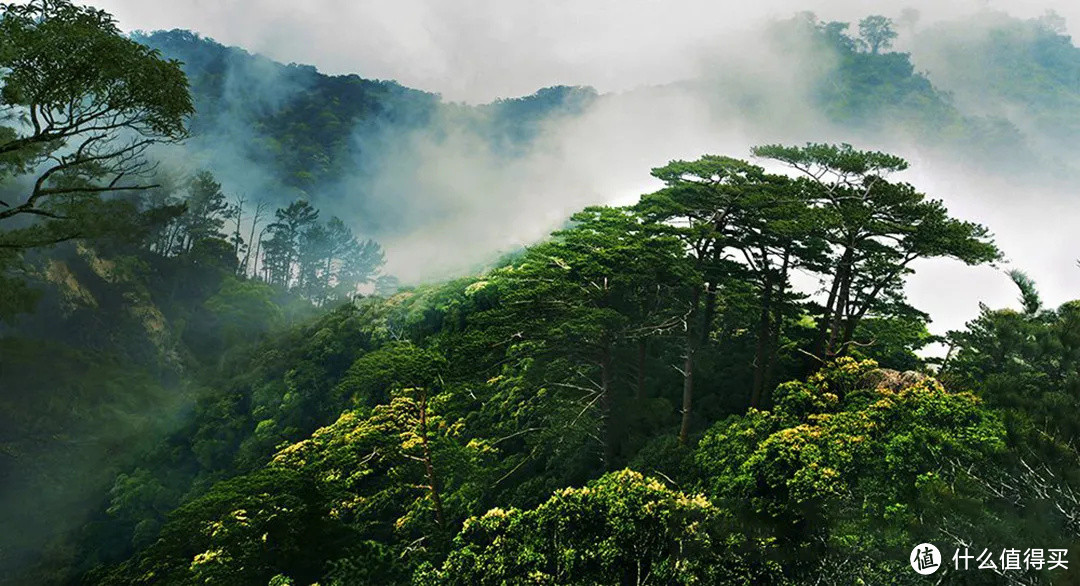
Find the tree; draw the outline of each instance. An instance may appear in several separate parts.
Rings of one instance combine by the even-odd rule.
[[[618,428],[612,422],[617,368],[616,354],[621,345],[677,327],[686,313],[684,301],[687,282],[694,282],[693,271],[678,240],[661,232],[631,209],[594,207],[572,216],[573,227],[554,233],[554,240],[532,247],[519,262],[491,275],[501,291],[501,309],[490,314],[495,327],[510,340],[519,341],[538,362],[536,369],[547,373],[545,383],[562,390],[555,395],[576,406],[567,409],[580,414],[570,425],[579,428],[596,425],[587,432],[601,444],[604,464],[612,468],[616,453]]]
[[[297,247],[297,276],[296,289],[305,297],[317,305],[321,304],[327,297],[331,275],[330,266],[333,260],[328,231],[323,224],[313,223],[302,232]]]
[[[226,236],[223,231],[229,212],[229,206],[220,185],[209,171],[201,171],[190,179],[188,186],[188,195],[185,201],[187,211],[177,219],[175,253],[189,253],[195,244],[206,239],[224,240]]]
[[[466,521],[460,534],[455,538],[454,549],[442,567],[421,577],[420,584],[491,585],[525,582],[541,584],[673,584],[766,583],[779,576],[778,567],[755,564],[754,557],[767,547],[731,530],[729,514],[700,495],[686,494],[631,470],[609,473],[585,487],[560,489],[545,502],[530,510],[496,508]]]
[[[339,523],[328,514],[319,498],[318,484],[311,477],[283,467],[268,467],[256,472],[215,484],[210,490],[173,511],[155,542],[137,556],[96,579],[95,583],[108,584],[203,583],[265,584],[275,574],[284,572],[312,581],[318,576],[323,558],[306,554],[304,548],[317,541],[332,542],[341,538],[342,530]]]
[[[1008,422],[1014,430],[1040,438],[1053,437],[1071,445],[1080,435],[1080,329],[1080,301],[1070,301],[1056,308],[1043,308],[1038,292],[1033,281],[1020,271],[1014,270],[1008,274],[1020,291],[1021,311],[1006,308],[994,310],[980,304],[979,316],[967,324],[963,331],[949,332],[950,355],[941,368],[943,380],[954,386],[977,387],[991,405],[1009,410]]]
[[[860,321],[868,315],[884,316],[911,313],[903,294],[903,276],[912,273],[911,263],[920,258],[949,257],[972,265],[996,261],[1001,257],[986,228],[981,225],[951,218],[941,201],[928,199],[909,184],[886,181],[885,176],[909,167],[904,159],[891,154],[856,150],[850,145],[810,144],[803,147],[772,145],[755,147],[754,155],[784,162],[801,173],[812,205],[818,207],[831,253],[826,278],[829,282],[827,299],[817,323],[818,331],[812,352],[821,360],[844,353],[852,343]]]
[[[1056,35],[1065,35],[1068,29],[1066,19],[1052,9],[1048,9],[1039,17],[1035,21],[1037,25],[1046,31]]]
[[[16,218],[33,218],[37,223],[0,234],[0,248],[23,249],[118,230],[132,214],[121,200],[105,200],[105,193],[144,190],[149,186],[140,181],[151,167],[143,155],[154,143],[179,141],[186,136],[185,120],[194,111],[186,80],[178,62],[160,58],[158,53],[123,36],[108,13],[91,8],[75,6],[64,0],[35,0],[25,4],[0,4],[0,119],[9,125],[0,126],[0,179],[30,176],[30,186],[22,199],[0,202],[0,226]]]
[[[270,237],[263,246],[263,269],[266,282],[283,287],[290,287],[294,285],[297,264],[300,259],[300,248],[302,235],[317,221],[319,212],[305,200],[299,200],[275,211],[276,221],[268,226]]]
[[[746,526],[766,528],[778,541],[774,559],[794,578],[827,572],[850,577],[909,572],[903,557],[916,540],[933,536],[945,540],[956,518],[966,514],[958,503],[967,502],[978,517],[994,497],[971,486],[970,481],[992,469],[1005,448],[1006,433],[998,417],[971,392],[948,392],[935,379],[910,380],[876,368],[876,363],[843,357],[803,381],[788,382],[777,388],[773,411],[753,410],[712,426],[694,453],[700,487],[717,506],[730,506]],[[831,563],[840,562],[847,572],[839,572]]]
[[[349,298],[355,294],[358,286],[371,282],[385,262],[385,255],[381,246],[376,241],[369,239],[361,241],[352,235],[351,231],[338,220],[336,226],[333,218],[329,227],[332,248],[338,256],[333,262],[335,272],[330,284],[337,298]]]
[[[689,310],[683,323],[685,342],[682,370],[683,378],[682,419],[679,440],[685,444],[690,429],[694,390],[695,357],[703,342],[707,341],[716,305],[716,296],[722,280],[735,265],[726,255],[728,225],[739,212],[739,201],[745,185],[752,182],[763,173],[761,169],[736,159],[707,155],[694,162],[676,161],[652,170],[652,175],[665,182],[666,188],[642,198],[636,208],[652,221],[676,226],[671,232],[681,239],[694,261],[694,267],[704,280],[693,285]]]
[[[325,224],[312,224],[301,234],[298,256],[298,287],[303,295],[318,306],[335,298],[349,297],[355,293],[358,285],[369,282],[384,262],[384,255],[380,246],[372,240],[359,241],[340,218],[334,216]]]
[[[241,226],[243,219],[244,206],[247,202],[246,196],[242,194],[236,196],[233,203],[226,208],[225,217],[233,222],[233,228],[229,236],[229,241],[234,247],[234,254],[238,260],[237,274],[242,276],[246,274],[246,270],[241,260],[241,253],[247,251],[248,247],[241,233]],[[254,229],[255,221],[253,221],[252,228]]]
[[[776,349],[781,318],[792,299],[787,292],[790,271],[819,263],[823,245],[821,236],[815,233],[817,224],[805,188],[785,177],[765,173],[762,168],[737,159],[707,155],[696,161],[674,161],[653,171],[653,175],[665,182],[666,187],[658,192],[644,196],[636,207],[648,218],[664,227],[664,232],[681,239],[704,281],[693,287],[689,311],[684,326],[686,333],[683,366],[683,399],[680,438],[685,444],[691,427],[696,357],[710,339],[719,296],[727,289],[734,291],[749,282],[757,289],[759,305],[754,363],[754,383],[749,400],[755,405],[761,400]]]
[[[816,25],[816,29],[821,33],[829,45],[844,52],[851,52],[855,50],[857,42],[851,38],[847,32],[851,24],[844,22],[832,21],[822,23]]]
[[[1020,299],[1024,312],[1028,316],[1036,316],[1042,308],[1042,301],[1034,281],[1025,273],[1017,269],[1011,269],[1007,274],[1020,291],[1021,295]]]
[[[250,231],[248,236],[243,259],[240,264],[240,275],[245,276],[249,275],[250,265],[252,257],[253,245],[255,246],[254,253],[257,262],[259,251],[256,244],[258,241],[255,235],[259,225],[262,220],[264,212],[268,204],[263,201],[258,201],[251,221]],[[260,231],[259,240],[261,240],[262,233]]]
[[[898,35],[893,28],[893,23],[891,19],[880,15],[871,15],[861,20],[858,25],[861,44],[873,54],[878,54],[880,50],[889,48]]]

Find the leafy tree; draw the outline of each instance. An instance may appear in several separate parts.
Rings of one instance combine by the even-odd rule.
[[[0,252],[0,317],[30,309],[36,297],[19,274],[20,251],[73,239],[141,232],[145,221],[127,199],[107,195],[146,190],[140,176],[151,167],[143,155],[152,144],[178,141],[186,137],[185,120],[193,111],[186,79],[177,62],[161,59],[158,53],[124,37],[107,13],[61,0],[0,4],[0,186]]]
[[[373,282],[385,262],[385,255],[380,243],[370,239],[360,240],[352,235],[352,231],[339,222],[331,220],[330,230],[332,249],[339,257],[331,257],[331,288],[336,298],[348,298],[356,294],[358,286]]]
[[[702,496],[682,493],[633,471],[625,470],[608,474],[584,488],[567,488],[556,492],[548,501],[531,510],[497,508],[467,520],[452,552],[443,566],[418,577],[418,584],[503,584],[520,582],[564,584],[666,584],[755,583],[778,574],[778,567],[755,563],[753,549],[761,546],[733,531],[731,517]]]
[[[384,262],[384,255],[380,246],[372,240],[359,241],[340,218],[333,217],[325,224],[313,224],[301,234],[298,256],[298,287],[303,295],[318,305],[332,299],[352,296],[359,285],[370,282]]]
[[[1067,33],[1067,23],[1064,17],[1052,9],[1047,9],[1041,16],[1036,19],[1037,24],[1047,31],[1056,35],[1063,35]]]
[[[4,224],[17,217],[39,219],[34,225],[4,232],[1,241],[4,248],[25,248],[93,235],[116,227],[123,201],[103,199],[102,194],[147,188],[139,179],[149,166],[143,155],[155,143],[176,141],[185,137],[184,119],[194,112],[186,81],[178,62],[161,59],[158,53],[123,36],[110,15],[100,10],[76,6],[67,1],[35,0],[26,4],[0,4],[0,81],[0,114],[15,125],[0,126],[0,179],[31,175],[29,191],[17,201],[0,201],[0,221]]]
[[[617,438],[612,420],[615,401],[616,353],[621,344],[676,327],[684,310],[680,300],[686,279],[692,275],[678,241],[655,230],[629,209],[591,208],[572,217],[575,226],[555,233],[555,240],[531,248],[520,261],[491,275],[500,290],[500,309],[489,314],[495,326],[528,355],[543,359],[536,370],[548,379],[539,382],[563,389],[558,395],[577,405],[576,411],[593,418],[574,417],[580,426],[592,421],[597,427],[590,432],[602,445],[604,462],[610,467],[616,454]]]
[[[301,240],[305,232],[313,226],[317,220],[319,212],[305,200],[299,200],[275,211],[276,221],[268,226],[270,237],[263,245],[263,269],[266,281],[271,284],[283,287],[291,287],[296,277],[297,265],[299,261]]]
[[[205,305],[221,322],[214,328],[220,332],[223,340],[223,349],[241,345],[242,341],[267,333],[281,324],[283,318],[281,309],[272,299],[272,291],[264,284],[257,281],[245,281],[231,278],[226,281],[218,292],[206,300]]]
[[[1021,291],[1022,311],[1007,309],[994,310],[981,305],[979,316],[967,324],[964,330],[949,333],[950,353],[941,369],[944,380],[955,385],[977,387],[990,404],[1007,410],[1007,421],[1016,433],[1035,438],[1052,438],[1070,445],[1080,434],[1077,423],[1080,412],[1080,303],[1072,300],[1055,309],[1044,309],[1033,281],[1020,271],[1011,271],[1010,276]]]
[[[980,400],[971,393],[950,393],[934,380],[891,379],[872,362],[843,358],[802,382],[785,383],[776,390],[776,408],[771,411],[754,411],[714,425],[699,445],[695,454],[702,486],[713,501],[753,515],[779,540],[776,559],[792,577],[835,572],[829,565],[836,562],[845,568],[841,576],[905,575],[908,549],[921,538],[949,540],[951,513],[959,509],[959,504],[973,498],[989,502],[993,497],[977,488],[975,479],[993,469],[992,461],[1005,451],[1005,431],[998,418],[983,407]]]
[[[754,148],[754,155],[784,162],[802,174],[815,206],[821,209],[826,238],[831,248],[828,295],[818,322],[818,332],[813,351],[821,360],[847,352],[862,319],[868,315],[887,316],[910,312],[904,298],[902,277],[911,272],[910,264],[920,258],[951,257],[973,265],[1000,259],[1000,253],[990,240],[989,232],[981,225],[951,218],[941,201],[928,200],[910,184],[886,181],[885,175],[906,169],[909,164],[900,157],[878,152],[858,151],[848,145],[809,144],[804,147],[769,145]]]
[[[297,279],[296,288],[303,295],[317,304],[321,303],[327,297],[330,278],[330,264],[332,260],[328,230],[321,224],[315,223],[304,230],[300,237],[297,248]]]
[[[893,28],[893,23],[891,19],[880,15],[871,15],[861,20],[858,25],[861,44],[873,54],[878,54],[880,50],[890,48],[893,42],[898,35]]]
[[[367,416],[361,411],[346,412],[332,425],[317,431],[311,438],[282,450],[275,456],[274,465],[304,470],[318,478],[333,515],[365,539],[381,541],[407,559],[398,563],[414,564],[428,556],[421,551],[413,552],[420,543],[423,548],[442,547],[451,529],[473,510],[490,476],[483,468],[490,465],[494,452],[485,439],[465,439],[463,423],[455,419],[453,391],[441,388],[445,362],[439,356],[407,344],[395,344],[360,358],[351,370],[355,380],[345,383],[364,393],[376,393],[376,388],[385,389],[388,398],[373,408]],[[336,578],[349,582],[344,575],[355,575],[355,568],[364,564],[363,558],[354,558],[335,571]]]
[[[195,244],[208,239],[225,240],[223,231],[228,211],[228,204],[220,185],[208,171],[201,171],[190,179],[187,189],[187,196],[184,202],[186,209],[184,213],[177,218],[170,248],[175,248],[177,253],[186,253],[191,251]],[[233,257],[237,256],[234,247]]]
[[[680,438],[685,443],[692,419],[696,357],[711,338],[718,297],[725,293],[733,300],[742,283],[751,282],[757,289],[758,312],[754,361],[754,381],[749,400],[754,406],[760,401],[771,372],[784,314],[791,307],[792,297],[788,290],[790,273],[797,269],[815,267],[824,246],[821,236],[816,233],[814,213],[801,186],[784,177],[766,174],[762,168],[728,157],[706,156],[694,162],[677,161],[653,170],[653,175],[665,182],[666,188],[643,197],[637,208],[684,243],[704,281],[693,289],[688,317],[684,325],[686,338],[683,362],[683,399]]]
[[[206,495],[192,500],[171,513],[158,539],[143,554],[112,570],[95,577],[100,584],[206,583],[264,584],[277,574],[284,573],[308,580],[318,579],[324,559],[307,555],[304,546],[317,540],[331,541],[340,530],[318,501],[318,493],[311,479],[285,468],[269,468],[217,484]]]
[[[729,239],[729,225],[742,210],[740,205],[745,187],[761,176],[763,171],[744,162],[726,157],[707,156],[695,162],[675,161],[664,167],[653,169],[652,174],[666,183],[665,189],[642,199],[638,206],[651,220],[663,223],[674,222],[678,227],[673,231],[683,242],[694,261],[694,267],[704,279],[699,286],[694,286],[687,318],[683,325],[686,338],[682,370],[683,378],[682,421],[679,438],[685,444],[690,428],[694,390],[695,358],[703,341],[708,339],[716,304],[716,298],[721,282],[735,265],[726,255]]]

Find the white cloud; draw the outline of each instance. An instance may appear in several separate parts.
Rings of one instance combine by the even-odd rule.
[[[798,71],[766,54],[755,36],[763,21],[809,9],[825,20],[855,20],[872,12],[898,16],[902,7],[888,2],[760,0],[752,3],[709,0],[555,0],[547,3],[494,0],[397,0],[393,2],[245,0],[170,2],[147,0],[100,0],[95,4],[114,13],[125,30],[186,28],[285,62],[311,63],[328,73],[356,73],[369,78],[396,79],[405,85],[441,93],[446,99],[478,102],[528,93],[552,84],[589,85],[607,93],[702,76],[720,87],[732,79],[751,77],[770,90],[756,97],[766,103],[772,123],[768,128],[752,128],[701,93],[657,95],[648,92],[613,100],[574,123],[550,127],[529,156],[508,166],[486,155],[465,135],[439,144],[419,143],[415,155],[428,171],[418,176],[405,167],[387,170],[380,179],[386,190],[369,195],[389,206],[436,206],[446,214],[414,231],[385,238],[392,268],[408,279],[441,276],[475,265],[492,252],[539,238],[564,215],[587,204],[630,200],[651,186],[648,169],[676,157],[694,157],[706,151],[746,157],[750,146],[763,141],[858,140],[850,134],[820,123],[804,105]],[[898,151],[914,160],[907,179],[950,206],[956,215],[989,225],[1012,261],[1032,274],[1052,304],[1080,295],[1080,271],[1072,263],[1080,247],[1069,238],[1080,219],[1071,193],[1033,187],[1020,180],[974,176],[938,156],[904,143],[868,145]],[[926,263],[910,282],[910,298],[936,318],[936,331],[960,326],[975,314],[979,300],[994,306],[1014,303],[1016,294],[1007,278],[993,270],[937,261]],[[905,4],[920,11],[920,26],[990,8],[1029,18],[1053,8],[1068,19],[1075,32],[1080,20],[1080,4],[1058,0],[1039,3],[917,0]],[[404,189],[415,189],[422,197],[402,200]]]
[[[989,5],[1028,18],[1051,8],[1080,24],[1080,6],[1065,0],[1047,0],[1041,3],[970,0],[949,1],[915,0],[899,6],[892,2],[852,0],[758,0],[754,2],[703,0],[556,0],[545,2],[514,0],[396,0],[392,1],[292,0],[98,0],[92,3],[115,14],[124,30],[189,28],[224,43],[241,46],[285,62],[310,63],[329,73],[357,73],[368,78],[395,79],[408,86],[442,93],[447,99],[481,102],[500,97],[529,94],[539,87],[561,84],[591,85],[603,91],[615,91],[684,78],[694,74],[695,55],[731,33],[757,29],[761,21],[809,9],[824,19],[854,20],[872,12],[896,16],[904,5],[920,10],[923,21],[958,16]]]

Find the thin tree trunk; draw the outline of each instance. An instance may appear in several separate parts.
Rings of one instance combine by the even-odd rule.
[[[955,351],[956,347],[955,341],[950,341],[947,352],[945,356],[942,361],[941,365],[938,370],[938,375],[945,374]]]
[[[234,242],[234,255],[239,261],[239,250],[241,242],[240,233],[242,219],[243,207],[247,200],[242,196],[237,196],[236,210],[235,213],[233,238]]]
[[[255,250],[254,259],[255,265],[252,270],[253,275],[258,275],[260,264],[260,259],[261,245],[265,231],[265,230],[260,231]],[[265,261],[262,263],[265,274]],[[264,283],[267,279],[264,273]]]
[[[824,361],[828,337],[829,325],[832,319],[832,313],[839,290],[841,277],[839,266],[835,275],[834,275],[828,298],[815,338],[815,342],[813,350],[813,354]]]
[[[423,454],[423,461],[435,512],[437,524],[441,527],[445,527],[443,508],[436,475],[432,459],[431,450],[427,436],[427,428],[426,409],[427,393],[426,389],[421,389],[420,418],[420,437]]]
[[[249,233],[248,245],[242,264],[243,276],[248,277],[249,263],[254,243],[255,232],[257,228],[257,224],[260,218],[261,204],[257,204],[256,211],[252,221],[251,229]]]
[[[714,279],[707,283],[706,290],[705,308],[701,318],[702,326],[700,333],[699,345],[707,344],[716,307],[716,300],[719,283]],[[721,249],[718,244],[713,244],[712,262],[714,267],[719,262],[721,255]],[[715,229],[720,230],[719,224]]]
[[[787,288],[790,263],[790,247],[785,250],[780,274],[779,287],[776,293],[776,300],[772,303],[773,313],[764,376],[764,388],[771,390],[774,368],[777,358],[780,338],[782,334],[783,318],[783,299]],[[761,401],[765,400],[764,392]]]
[[[849,288],[850,266],[854,251],[848,246],[841,258],[835,275],[826,307],[818,331],[814,354],[822,361],[827,359],[835,339],[839,316],[844,312],[845,291]]]
[[[686,350],[683,367],[684,373],[682,403],[682,414],[679,438],[680,444],[685,445],[687,441],[691,423],[693,392],[694,343],[688,340]]]
[[[850,265],[844,267],[844,277],[841,283],[841,288],[838,296],[826,349],[826,357],[834,356],[839,353],[838,347],[842,349],[843,338],[844,334],[842,330],[849,310],[850,296],[850,288],[853,277]]]
[[[716,301],[718,286],[717,282],[711,282],[707,284],[704,308],[701,317],[701,327],[698,333],[699,337],[698,343],[699,347],[704,345],[708,342],[716,306]]]
[[[692,311],[686,322],[686,343],[683,370],[683,376],[682,414],[679,438],[679,443],[685,445],[687,441],[691,424],[692,416],[694,361],[697,344],[696,332],[693,327],[694,317],[693,313],[697,312],[700,301],[700,289],[695,287],[692,302]]]
[[[857,315],[846,316],[842,335],[839,342],[839,348],[836,353],[838,355],[846,354],[852,340],[853,340],[855,331],[860,319]]]

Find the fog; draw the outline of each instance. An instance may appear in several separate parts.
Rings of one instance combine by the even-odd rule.
[[[186,28],[283,62],[310,63],[331,74],[358,73],[368,78],[395,79],[407,86],[440,93],[448,100],[482,103],[501,97],[524,95],[548,85],[590,85],[606,93],[696,76],[702,63],[691,57],[707,52],[716,41],[734,32],[756,30],[764,21],[810,10],[824,20],[855,20],[873,12],[896,17],[904,6],[919,10],[921,24],[987,9],[1003,10],[1020,18],[1032,18],[1051,8],[1066,17],[1075,33],[1080,22],[1080,6],[1066,0],[1045,0],[1038,2],[975,0],[893,2],[842,0],[761,0],[753,3],[700,0],[559,0],[543,3],[491,0],[402,0],[395,2],[312,0],[300,3],[281,0],[192,0],[184,3],[159,0],[99,0],[94,5],[113,13],[125,30]]]
[[[385,3],[243,1],[175,3],[109,0],[97,4],[116,15],[125,30],[185,27],[283,62],[312,63],[326,73],[356,73],[442,94],[444,102],[480,103],[529,93],[552,84],[588,85],[603,93],[582,115],[549,120],[521,154],[508,157],[468,125],[440,119],[427,129],[381,137],[379,163],[322,188],[320,206],[382,242],[388,253],[387,271],[412,284],[480,270],[501,253],[536,241],[585,204],[627,203],[655,187],[648,170],[676,158],[694,158],[704,153],[749,157],[750,146],[767,142],[842,141],[901,154],[912,161],[912,170],[898,176],[946,203],[955,215],[989,226],[1012,266],[1030,272],[1050,305],[1076,297],[1080,290],[1079,247],[1069,238],[1080,215],[1071,204],[1073,171],[1054,166],[1074,153],[1055,153],[1025,123],[1025,112],[975,102],[979,87],[957,76],[929,41],[937,24],[965,19],[975,36],[1002,11],[1019,18],[1033,18],[1051,9],[1064,16],[1073,31],[1080,21],[1080,8],[1070,3],[910,2],[907,13],[884,3],[762,1],[751,6],[710,2],[558,2],[535,4],[480,1],[453,3],[419,0]],[[829,65],[827,55],[778,44],[763,33],[774,19],[790,18],[800,11],[812,11],[822,20],[854,21],[877,12],[896,18],[901,35],[896,44],[935,85],[954,93],[961,111],[1004,116],[1018,128],[1043,165],[1023,174],[997,163],[1013,156],[1002,151],[973,165],[966,151],[925,144],[899,121],[884,120],[877,129],[833,125],[811,105],[807,88]],[[1016,291],[1002,270],[938,260],[923,262],[908,284],[911,302],[934,317],[933,332],[957,328],[977,314],[979,301],[994,307],[1015,305]],[[224,157],[212,152],[216,170],[228,167],[221,180],[233,191],[258,188],[258,170],[226,148]],[[242,143],[247,132],[223,119],[221,126]],[[369,139],[370,132],[357,130],[357,141]]]
[[[1048,306],[1080,297],[1080,245],[1074,237],[1080,216],[1075,190],[1079,149],[1037,125],[1023,105],[988,102],[980,90],[985,80],[951,59],[938,41],[961,30],[975,40],[1006,16],[1035,18],[1050,8],[1066,18],[1070,32],[1080,34],[1080,4],[1056,0],[1038,3],[909,1],[907,13],[884,2],[763,0],[758,2],[584,0],[531,3],[489,0],[372,2],[251,0],[100,0],[93,4],[114,14],[126,31],[185,28],[278,61],[313,64],[324,73],[396,80],[405,86],[439,94],[443,100],[428,124],[412,129],[357,127],[349,134],[364,158],[346,162],[346,172],[314,187],[308,194],[325,217],[339,215],[362,237],[376,238],[387,251],[387,271],[409,285],[480,272],[503,254],[539,241],[575,211],[592,204],[628,204],[659,186],[648,171],[673,159],[693,159],[707,153],[749,158],[751,146],[767,143],[844,142],[906,156],[912,169],[894,176],[945,202],[954,216],[989,226],[1007,259],[998,266],[967,267],[952,260],[923,260],[907,283],[910,302],[932,316],[931,332],[942,334],[977,316],[980,302],[992,307],[1017,306],[1018,292],[1003,271],[1018,267],[1034,277]],[[872,124],[837,124],[813,102],[813,85],[834,66],[833,56],[798,39],[770,36],[771,23],[810,10],[821,20],[855,21],[874,12],[897,18],[897,46],[967,116],[995,116],[1010,123],[1022,140],[1007,146],[934,142],[903,119],[881,119]],[[304,80],[263,59],[232,65],[225,75],[224,108],[205,124],[212,132],[187,144],[154,152],[177,175],[211,167],[228,193],[280,205],[300,195],[282,188],[272,172],[251,159],[245,146],[258,139],[241,112],[273,111],[305,89]],[[508,153],[481,128],[490,113],[470,106],[527,94],[556,84],[594,87],[600,94],[581,110],[544,117],[518,151]],[[63,511],[69,525],[79,525],[78,512]],[[815,282],[800,278],[798,285],[812,293]],[[96,467],[103,456],[86,458],[86,467]],[[766,161],[755,161],[776,172],[787,170]]]

